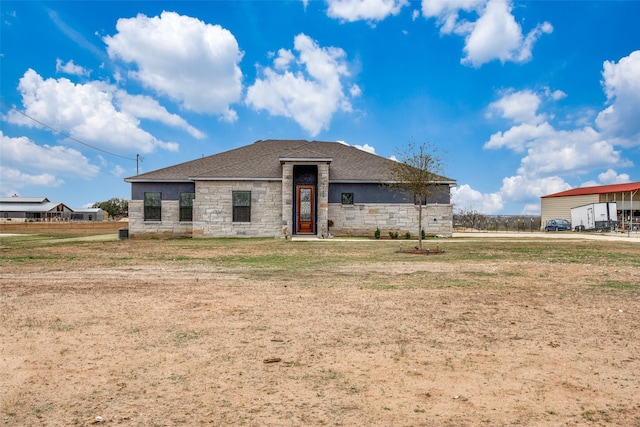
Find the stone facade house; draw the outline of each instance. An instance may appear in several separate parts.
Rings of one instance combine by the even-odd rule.
[[[288,237],[298,235],[309,235],[321,237],[340,236],[372,236],[377,227],[383,236],[391,232],[416,234],[418,229],[418,206],[405,194],[382,185],[389,182],[389,171],[393,161],[341,143],[297,140],[266,140],[173,166],[126,178],[131,185],[131,199],[129,203],[129,237],[174,236],[211,237]],[[452,232],[452,206],[450,200],[450,189],[456,181],[443,177],[436,184],[439,190],[423,209],[423,227],[427,234],[450,236]]]

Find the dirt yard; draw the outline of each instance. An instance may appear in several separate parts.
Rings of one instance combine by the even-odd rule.
[[[512,242],[507,239],[452,239],[437,241],[443,253],[429,256],[397,253],[400,241],[300,242],[269,240],[116,240],[92,241],[21,236],[0,239],[0,425],[17,426],[125,425],[132,426],[214,425],[219,426],[583,426],[640,426],[640,244],[573,240]]]

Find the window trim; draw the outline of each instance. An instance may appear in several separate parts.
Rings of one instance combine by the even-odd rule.
[[[233,190],[232,193],[232,223],[251,223],[251,190]],[[242,194],[246,196],[248,193],[248,198],[245,200],[240,200],[236,197]],[[248,204],[236,204],[237,202],[246,203],[248,202]]]
[[[196,196],[195,192],[179,192],[179,222],[193,222],[193,202]],[[183,206],[183,195],[192,195],[190,200],[191,204],[187,206]],[[183,211],[186,214],[188,211],[189,215],[183,215]]]
[[[158,222],[162,220],[162,192],[144,192],[143,207],[143,213],[144,221]],[[148,201],[147,196],[149,194],[158,194],[159,206],[152,205],[148,205],[147,202]],[[157,213],[157,218],[155,217],[155,213]],[[151,214],[154,213],[154,215]]]
[[[342,192],[341,195],[341,204],[344,205],[353,205],[354,203],[354,193],[352,192]]]

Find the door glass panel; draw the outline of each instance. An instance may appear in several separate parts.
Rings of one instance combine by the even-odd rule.
[[[311,221],[311,189],[306,188],[302,188],[300,191],[300,221],[307,222]]]

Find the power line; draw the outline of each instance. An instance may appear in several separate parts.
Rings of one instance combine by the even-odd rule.
[[[106,154],[124,159],[133,161],[137,161],[138,159],[131,158],[110,152],[91,145],[71,136],[48,125],[34,118],[22,111],[2,100],[2,103],[31,120],[52,131],[62,136],[85,146],[95,150]]]

